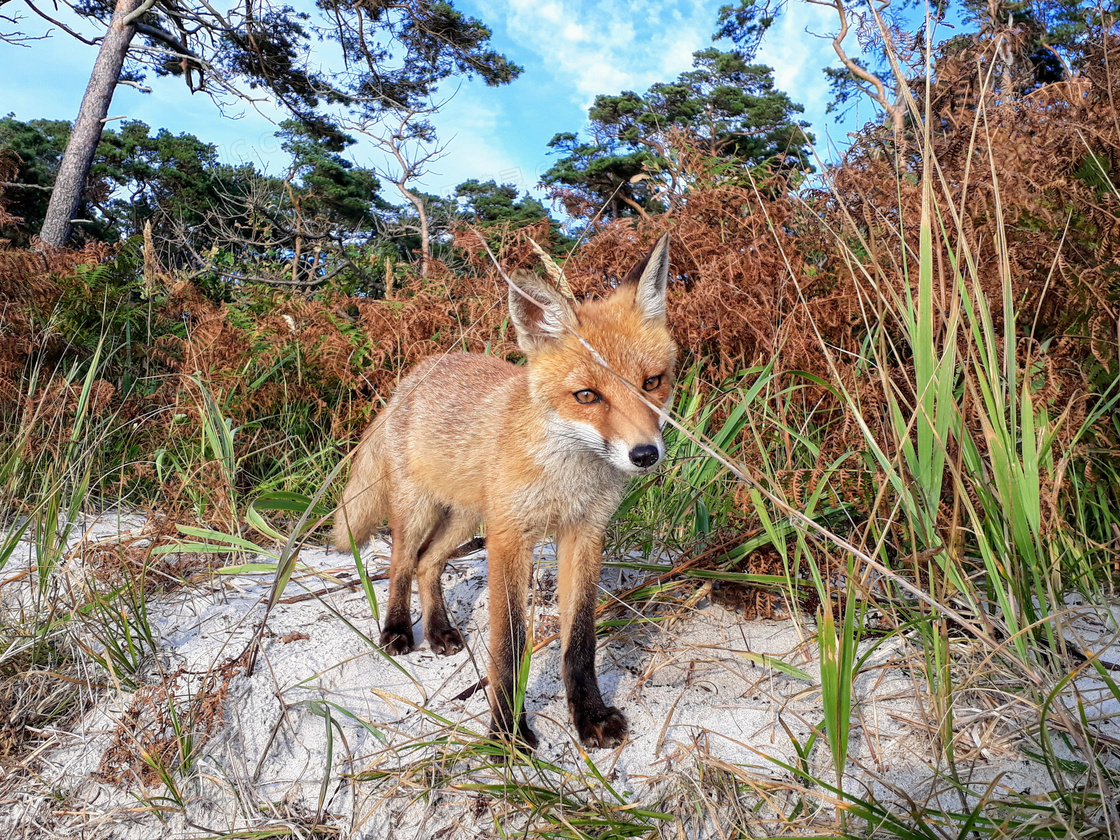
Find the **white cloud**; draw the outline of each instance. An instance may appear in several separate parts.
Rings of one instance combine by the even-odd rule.
[[[506,117],[493,105],[492,98],[470,89],[464,89],[439,114],[438,123],[447,127],[440,135],[446,143],[446,155],[430,167],[432,171],[424,180],[425,189],[435,193],[445,195],[453,191],[454,187],[470,178],[512,183],[527,187],[531,173],[521,174],[516,156],[509,151],[505,139],[508,129]]]
[[[776,85],[790,95],[792,99],[806,106],[807,111],[823,111],[828,98],[829,91],[821,69],[836,63],[836,55],[833,49],[831,36],[837,24],[835,12],[824,7],[802,3],[790,3],[777,24],[767,35],[758,54],[758,60],[773,67]]]
[[[500,183],[512,183],[525,190],[531,189],[538,179],[537,173],[527,169],[510,142],[513,138],[509,119],[495,102],[494,98],[483,86],[467,84],[433,117],[444,153],[427,164],[425,174],[413,184],[423,191],[444,196],[451,194],[457,185],[468,179],[494,180]],[[359,137],[359,143],[347,152],[357,165],[397,170],[396,162]],[[384,182],[382,194],[391,201],[400,202],[400,196],[389,182]]]
[[[563,38],[567,41],[574,43],[585,40],[587,37],[585,28],[577,23],[568,23],[563,30]]]
[[[538,56],[558,87],[565,87],[572,102],[586,109],[596,95],[629,89],[641,91],[653,83],[671,78],[691,66],[691,54],[708,42],[715,23],[717,4],[696,4],[683,0],[674,4],[641,2],[603,4],[589,0],[549,0],[543,4],[529,0],[492,0],[484,5],[486,19],[496,27],[503,20],[511,38]]]
[[[802,118],[810,122],[816,138],[816,152],[824,159],[834,158],[838,148],[846,145],[845,134],[859,128],[866,119],[874,119],[876,112],[871,102],[864,98],[856,98],[851,108],[839,115],[825,113],[832,95],[822,68],[840,65],[831,41],[837,27],[836,13],[831,8],[801,3],[790,3],[780,20],[765,38],[758,55],[758,60],[773,67],[776,85],[804,107]],[[858,56],[860,52],[854,29],[845,47],[850,54]]]

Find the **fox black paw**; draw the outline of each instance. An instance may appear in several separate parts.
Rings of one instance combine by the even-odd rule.
[[[617,707],[604,707],[598,710],[584,712],[576,716],[576,727],[581,741],[586,748],[612,748],[621,745],[628,732],[627,719]]]
[[[406,654],[415,649],[414,637],[411,628],[403,629],[387,627],[382,632],[380,638],[380,644],[383,650],[390,655],[395,656]]]
[[[464,641],[459,631],[450,627],[428,630],[424,633],[428,639],[431,649],[435,653],[442,656],[450,656],[462,650],[464,646]]]

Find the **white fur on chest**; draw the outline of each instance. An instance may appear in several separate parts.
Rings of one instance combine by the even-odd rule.
[[[604,525],[617,508],[628,476],[612,465],[610,449],[599,433],[590,426],[563,420],[553,415],[548,419],[548,433],[545,440],[530,449],[530,453],[541,470],[541,480],[524,489],[518,505],[532,519],[545,518],[552,527],[568,522]]]

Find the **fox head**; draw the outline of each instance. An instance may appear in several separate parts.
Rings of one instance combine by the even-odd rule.
[[[532,398],[544,407],[552,436],[566,451],[597,456],[625,474],[641,474],[658,465],[665,453],[659,414],[644,402],[666,408],[672,388],[677,349],[668,329],[666,302],[669,265],[669,237],[666,233],[608,297],[580,303],[564,295],[546,281],[529,272],[516,272],[509,295],[509,308],[520,346],[527,357]]]

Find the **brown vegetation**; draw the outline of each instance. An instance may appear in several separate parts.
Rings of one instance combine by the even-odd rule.
[[[230,660],[204,674],[195,674],[180,668],[173,673],[164,675],[159,683],[142,687],[133,695],[131,704],[114,729],[112,743],[102,757],[98,775],[103,780],[126,785],[139,781],[149,787],[166,780],[174,772],[197,757],[198,751],[223,720],[223,706],[231,682],[245,666],[242,661]]]
[[[832,175],[832,187],[796,194],[723,177],[701,154],[683,154],[692,167],[688,199],[648,221],[621,220],[601,227],[566,263],[566,274],[577,295],[600,293],[664,230],[674,234],[671,318],[678,339],[711,384],[777,357],[783,371],[805,371],[827,381],[839,381],[858,399],[868,418],[884,417],[882,382],[873,382],[857,353],[886,296],[913,290],[923,160],[918,137],[897,154],[891,133],[873,126],[860,135]],[[454,349],[516,354],[505,320],[505,287],[474,234],[464,231],[458,239],[468,270],[455,272],[435,262],[427,279],[413,277],[384,301],[322,293],[310,297],[247,284],[233,291],[233,303],[216,303],[191,282],[164,278],[146,302],[136,287],[126,285],[127,304],[146,311],[148,340],[131,351],[150,385],[126,394],[113,382],[97,383],[98,410],[112,406],[142,450],[194,431],[195,424],[175,423],[177,414],[200,419],[204,388],[232,424],[247,428],[237,442],[248,452],[283,446],[292,429],[268,418],[289,418],[296,405],[301,423],[332,439],[353,437],[417,358]],[[929,107],[935,117],[931,148],[941,189],[964,218],[969,253],[950,253],[935,240],[942,307],[951,306],[945,286],[950,260],[974,259],[997,318],[1001,309],[998,238],[1007,236],[1014,304],[1032,322],[1022,350],[1037,363],[1039,394],[1055,406],[1077,405],[1076,396],[1116,367],[1120,202],[1109,178],[1120,169],[1120,85],[1109,68],[1120,65],[1120,43],[1113,37],[1089,49],[1084,71],[1069,81],[1045,86],[1029,96],[1000,102],[988,94],[982,108],[976,68],[985,66],[984,51],[942,58]],[[23,409],[50,421],[74,400],[74,386],[44,379],[28,407],[19,382],[31,359],[68,359],[77,339],[52,323],[48,313],[80,304],[90,313],[105,306],[105,284],[92,268],[107,259],[106,250],[24,252],[0,249],[0,411],[10,418]],[[827,389],[809,387],[803,402],[821,419],[836,414],[821,455],[822,463],[863,444]],[[528,238],[548,236],[543,224],[511,236],[500,258],[510,268],[536,263]],[[137,462],[119,480],[141,480],[151,468]],[[905,358],[890,375],[903,389]],[[837,254],[837,236],[851,251]]]

